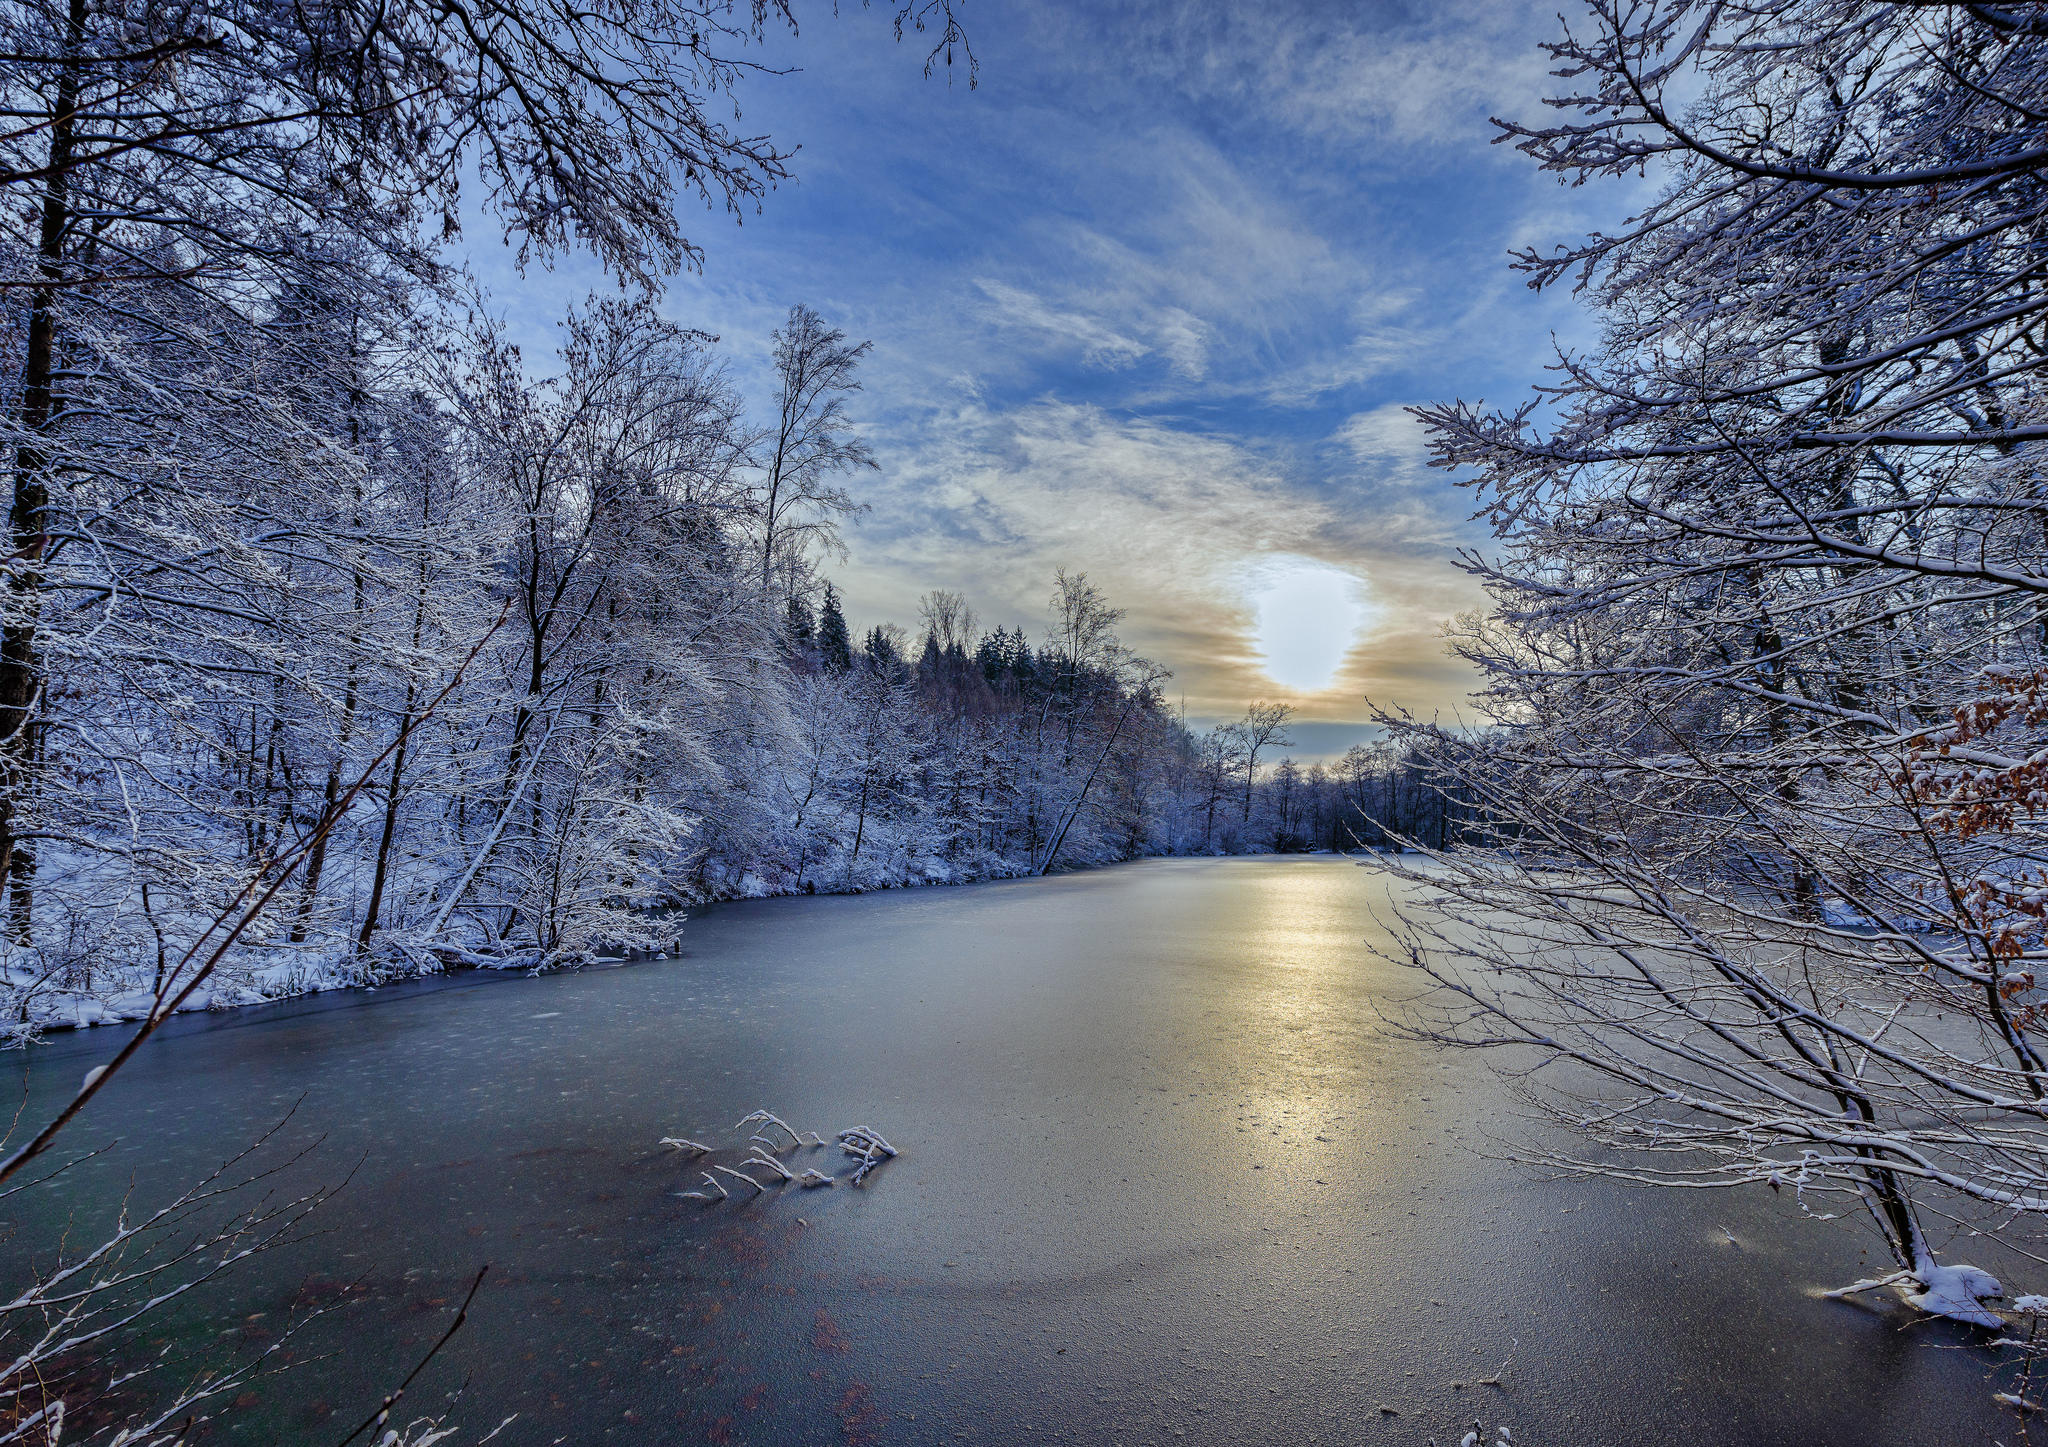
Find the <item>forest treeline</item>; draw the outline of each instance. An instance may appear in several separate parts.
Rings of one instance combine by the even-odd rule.
[[[1385,826],[1444,839],[1441,803],[1386,750],[1357,749],[1335,769],[1284,760],[1286,707],[1257,704],[1237,723],[1195,734],[1164,703],[1165,671],[1118,641],[1119,611],[1081,574],[1055,576],[1043,624],[982,630],[958,594],[929,592],[913,630],[879,623],[854,640],[824,564],[874,462],[850,414],[866,349],[799,304],[773,337],[774,412],[749,416],[714,339],[666,320],[649,298],[593,298],[564,318],[558,355],[536,367],[506,338],[477,289],[331,234],[278,234],[231,298],[197,293],[168,263],[119,290],[64,295],[35,472],[6,592],[10,651],[0,660],[7,1016],[18,1030],[149,1009],[188,941],[289,852],[292,876],[238,938],[197,999],[246,1000],[465,965],[537,967],[673,942],[681,904],[731,895],[859,889],[1030,874],[1155,854],[1342,847],[1386,841]],[[15,305],[16,342],[32,347],[36,309]]]
[[[17,566],[12,596],[32,675],[8,803],[7,977],[16,1027],[146,1009],[175,951],[283,851],[311,839],[293,877],[211,978],[209,999],[259,998],[466,964],[535,967],[673,942],[680,904],[730,895],[847,890],[1030,874],[1155,854],[1343,846],[1404,795],[1389,757],[1361,749],[1339,771],[1277,763],[1287,710],[1262,704],[1245,721],[1196,735],[1164,703],[1165,671],[1118,641],[1118,610],[1081,574],[1055,576],[1043,626],[981,629],[958,594],[929,592],[914,630],[879,623],[855,640],[822,567],[872,462],[849,414],[864,350],[800,305],[774,337],[776,413],[758,424],[741,404],[714,340],[666,321],[648,301],[594,299],[564,320],[559,355],[537,369],[492,324],[486,299],[365,266],[354,252],[337,278],[311,262],[271,293],[196,312],[175,279],[128,294],[173,314],[67,338],[63,408],[44,435],[63,464],[41,517],[48,537],[32,575]]]

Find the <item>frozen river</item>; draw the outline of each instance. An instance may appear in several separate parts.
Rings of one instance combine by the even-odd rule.
[[[1404,1042],[1385,1023],[1416,982],[1370,953],[1400,890],[1376,869],[1323,858],[1151,862],[1043,881],[719,906],[689,925],[686,958],[571,974],[405,987],[179,1023],[96,1101],[71,1143],[122,1142],[67,1181],[61,1199],[88,1225],[131,1180],[141,1203],[189,1180],[302,1100],[285,1138],[325,1137],[304,1173],[352,1180],[319,1217],[325,1234],[250,1264],[205,1305],[221,1351],[253,1351],[312,1299],[350,1303],[306,1330],[300,1354],[329,1354],[273,1381],[212,1440],[328,1442],[352,1427],[439,1333],[477,1267],[492,1264],[468,1326],[414,1389],[423,1408],[468,1378],[458,1415],[479,1431],[517,1412],[501,1442],[982,1443],[1454,1443],[1476,1418],[1533,1447],[1982,1443],[2010,1430],[1990,1404],[1986,1356],[1959,1330],[1813,1296],[1873,1265],[1857,1230],[1798,1220],[1782,1197],[1663,1193],[1532,1177],[1485,1157],[1491,1137],[1522,1132],[1481,1061]],[[902,1150],[866,1184],[707,1207],[678,1197],[696,1175],[655,1142],[671,1133],[743,1149],[734,1121],[763,1105],[805,1130],[871,1124]],[[32,1053],[31,1119],[116,1044],[107,1031],[55,1038]],[[845,1158],[801,1151],[790,1160],[845,1172]]]

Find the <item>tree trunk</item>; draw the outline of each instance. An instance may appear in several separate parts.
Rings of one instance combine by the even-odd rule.
[[[360,632],[350,632],[343,714],[335,753],[323,787],[323,817],[333,809],[339,794],[341,769],[352,737],[359,703],[360,685],[359,663]],[[331,831],[318,837],[309,856],[299,908],[290,935],[292,944],[305,940],[317,901]],[[353,571],[352,619],[360,621],[366,608],[366,582],[360,568]],[[350,419],[351,448],[360,449],[359,412]],[[358,511],[352,522],[359,534],[364,522],[360,509],[362,501],[359,484],[357,497]],[[355,399],[358,410],[363,403],[359,393]]]
[[[58,80],[39,230],[38,259],[44,281],[32,293],[22,374],[14,489],[9,518],[11,555],[7,560],[7,586],[13,595],[9,621],[0,631],[0,871],[8,890],[7,930],[16,944],[31,942],[35,856],[19,837],[24,806],[34,798],[38,735],[36,720],[46,685],[36,637],[40,587],[48,540],[48,451],[37,439],[53,418],[58,286],[69,218],[68,186],[80,85],[78,52],[83,48],[87,10],[85,0],[71,0],[64,44],[66,58]]]
[[[388,879],[390,854],[395,836],[402,795],[401,788],[416,692],[408,684],[404,711],[400,720],[401,735],[394,753],[387,787],[385,808],[373,869],[373,876],[364,918],[356,942],[357,954],[366,952],[379,922],[382,900]]]

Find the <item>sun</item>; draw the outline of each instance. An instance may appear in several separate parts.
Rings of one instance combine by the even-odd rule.
[[[1300,555],[1275,553],[1249,566],[1243,591],[1253,614],[1254,640],[1263,660],[1263,671],[1275,683],[1291,691],[1307,694],[1326,692],[1334,683],[1346,657],[1370,616],[1363,580],[1346,569]]]

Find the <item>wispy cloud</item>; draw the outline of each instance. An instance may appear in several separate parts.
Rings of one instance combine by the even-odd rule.
[[[1131,366],[1151,350],[1146,344],[1124,334],[1085,312],[1054,303],[1018,287],[986,278],[977,278],[974,284],[991,305],[981,315],[998,332],[1021,330],[1032,334],[1032,342],[1050,342],[1062,350],[1071,349],[1088,365],[1119,369]],[[1020,345],[1019,338],[1007,337],[1012,346]]]
[[[1459,670],[1445,667],[1436,620],[1476,601],[1467,581],[1412,543],[1438,526],[1427,510],[1362,511],[1298,485],[1287,457],[1243,437],[1188,431],[1165,421],[1114,415],[1096,407],[1048,399],[999,412],[972,398],[932,416],[889,467],[888,501],[856,532],[849,583],[855,600],[898,617],[911,616],[915,594],[928,586],[962,589],[993,619],[1037,622],[1057,567],[1083,571],[1128,608],[1127,641],[1169,664],[1197,713],[1230,713],[1252,697],[1287,694],[1264,672],[1254,635],[1259,560],[1276,556],[1314,559],[1358,577],[1371,620],[1329,689],[1296,699],[1318,717],[1359,717],[1367,693],[1382,699],[1420,679],[1434,690]]]
[[[1409,487],[1422,486],[1441,479],[1442,473],[1432,473],[1428,465],[1429,447],[1422,425],[1403,403],[1388,402],[1350,417],[1336,431],[1335,438],[1371,477],[1380,482]]]
[[[1533,113],[1548,82],[1537,39],[1555,27],[1550,12],[1475,0],[1333,6],[1318,0],[1181,0],[1130,8],[1074,0],[975,0],[980,89],[927,81],[883,26],[852,12],[762,56],[805,71],[757,87],[746,125],[803,142],[798,176],[739,231],[710,231],[707,274],[680,281],[669,304],[679,319],[723,334],[739,381],[765,400],[767,334],[796,299],[876,345],[855,409],[884,462],[840,576],[856,614],[906,619],[927,587],[963,588],[991,619],[1036,620],[1056,565],[1087,571],[1128,609],[1127,637],[1175,669],[1196,714],[1225,715],[1276,686],[1262,674],[1245,580],[1262,557],[1311,557],[1361,579],[1372,622],[1329,691],[1303,703],[1325,719],[1363,718],[1362,696],[1432,711],[1457,705],[1470,678],[1442,649],[1443,621],[1480,601],[1453,554],[1475,540],[1465,496],[1434,470],[1406,404],[1452,396],[1512,397],[1546,361],[1553,332],[1582,325],[1569,297],[1531,295],[1503,265],[1508,247],[1567,236],[1633,198],[1562,189],[1492,138],[1488,115]]]

